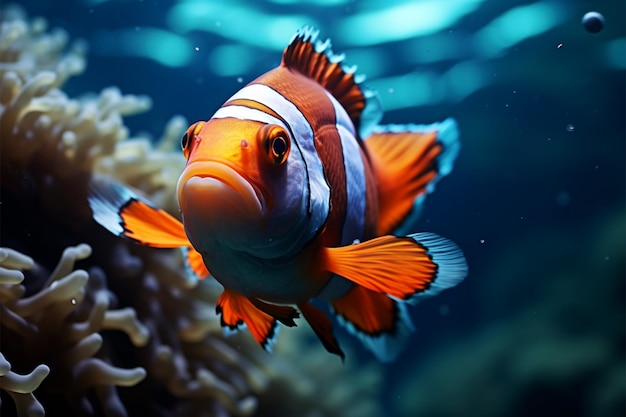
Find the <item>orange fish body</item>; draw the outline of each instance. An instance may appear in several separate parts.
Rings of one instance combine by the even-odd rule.
[[[331,53],[329,42],[317,42],[317,33],[304,27],[284,51],[282,63],[235,93],[208,121],[194,123],[183,137],[182,148],[188,162],[178,181],[177,191],[183,224],[120,186],[94,184],[90,201],[96,220],[113,232],[153,247],[187,247],[189,263],[201,278],[209,273],[225,287],[217,303],[223,326],[233,330],[245,323],[257,341],[270,349],[279,322],[293,327],[299,310],[329,351],[343,356],[327,315],[310,303],[311,298],[329,301],[333,315],[382,360],[393,360],[412,327],[405,305],[459,283],[467,273],[467,265],[460,250],[451,242],[429,232],[397,236],[411,226],[424,198],[439,178],[450,171],[460,145],[453,119],[427,126],[411,125],[377,126],[381,114],[375,94],[362,86],[353,72],[341,66],[341,58]]]

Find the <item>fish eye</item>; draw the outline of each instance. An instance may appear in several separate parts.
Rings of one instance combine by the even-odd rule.
[[[282,155],[284,155],[287,149],[287,143],[286,138],[285,138],[281,136],[278,136],[272,139],[271,145],[272,151],[274,158],[282,158]]]
[[[189,132],[185,132],[185,133],[182,138],[181,143],[181,147],[184,152],[187,147],[189,139]]]
[[[267,124],[260,129],[258,135],[266,155],[267,160],[275,165],[281,165],[286,161],[289,154],[290,146],[290,138],[287,132],[280,126],[271,124]]]
[[[203,126],[204,126],[205,122],[197,122],[192,124],[185,133],[182,137],[181,142],[181,147],[185,158],[189,158],[194,137],[198,135]]]

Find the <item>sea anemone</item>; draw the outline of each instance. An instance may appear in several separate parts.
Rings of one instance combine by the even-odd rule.
[[[47,278],[40,290],[30,296],[25,296],[27,290],[21,283],[24,277],[22,271],[27,270],[40,278],[42,273],[31,258],[13,250],[0,248],[0,281],[3,285],[0,289],[3,337],[2,348],[7,357],[21,359],[19,364],[22,368],[26,363],[49,362],[49,358],[54,358],[53,372],[48,379],[51,368],[45,364],[38,364],[28,375],[20,375],[10,370],[12,366],[3,353],[0,361],[2,366],[0,386],[14,398],[18,416],[43,415],[43,407],[32,393],[44,381],[51,391],[63,386],[68,388],[64,393],[67,401],[76,400],[83,401],[82,407],[93,409],[88,399],[79,395],[93,388],[102,407],[115,408],[120,402],[114,387],[135,385],[145,377],[145,370],[139,367],[132,369],[119,368],[93,355],[102,348],[103,337],[97,332],[108,329],[125,331],[135,346],[145,345],[148,338],[147,329],[138,321],[132,309],[108,310],[110,295],[105,288],[87,288],[88,281],[92,286],[96,282],[83,270],[73,270],[75,262],[89,256],[92,248],[83,244],[65,250],[53,273]],[[120,410],[115,410],[115,415],[120,415]]]

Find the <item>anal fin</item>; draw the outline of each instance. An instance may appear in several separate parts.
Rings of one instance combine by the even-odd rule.
[[[372,291],[356,284],[343,296],[332,301],[332,307],[340,323],[351,333],[359,338],[366,347],[372,351],[381,362],[389,362],[395,359],[403,347],[408,336],[414,329],[404,304],[390,298],[385,294]]]
[[[305,302],[298,304],[298,307],[309,324],[321,342],[328,352],[340,356],[344,361],[345,355],[333,333],[332,328],[332,324],[326,314],[309,303],[311,302]]]

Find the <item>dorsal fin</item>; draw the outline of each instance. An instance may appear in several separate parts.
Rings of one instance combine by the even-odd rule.
[[[344,58],[343,54],[339,55],[332,53],[330,39],[323,42],[318,39],[319,31],[305,25],[296,34],[283,53],[282,65],[298,72],[316,81],[323,87],[332,94],[348,113],[355,127],[362,137],[365,137],[372,127],[380,121],[382,114],[380,103],[375,92],[366,88],[361,84],[365,77],[361,75],[355,74],[356,67],[346,67],[340,64]]]

